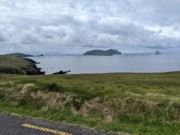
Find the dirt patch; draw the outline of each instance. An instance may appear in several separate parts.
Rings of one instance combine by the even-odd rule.
[[[169,99],[175,101],[180,101],[180,98],[179,97],[166,95],[157,93],[149,93],[145,94],[145,96],[154,97],[160,97]]]
[[[9,81],[7,82],[1,82],[0,85],[11,84],[15,83],[13,82],[15,81]]]
[[[144,95],[146,96],[150,96],[155,97],[160,96],[165,97],[167,96],[162,94],[156,93],[148,93]]]
[[[21,92],[22,95],[23,93],[23,95],[30,90],[30,88],[36,87],[34,86],[36,85],[32,83],[28,83],[28,84],[23,85]]]
[[[67,104],[71,102],[72,101],[72,97],[71,95],[66,93],[52,92],[47,92],[49,93],[45,92],[39,91],[37,92],[32,92],[30,95],[34,98],[32,99],[36,99],[40,98],[44,103],[44,107],[43,105],[42,109],[47,109],[49,107],[54,107],[58,109],[64,109],[66,105]]]
[[[113,121],[114,116],[115,118],[115,113],[113,109],[112,108],[111,102],[109,102],[109,99],[104,99],[104,101],[98,97],[94,98],[90,100],[85,102],[82,106],[80,110],[80,111],[83,115],[87,117],[88,116],[93,114],[96,115],[98,114],[102,116],[106,122],[110,122]]]
[[[143,95],[141,94],[131,92],[125,92],[128,94],[133,96],[137,96],[138,97]]]

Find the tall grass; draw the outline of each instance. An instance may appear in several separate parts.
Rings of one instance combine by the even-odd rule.
[[[153,74],[110,74],[88,75],[60,75],[38,76],[28,76],[6,75],[2,75],[0,78],[0,110],[5,111],[23,114],[35,117],[41,117],[57,121],[63,121],[91,127],[98,129],[102,129],[122,132],[126,132],[132,134],[168,134],[166,135],[180,134],[180,78],[180,72],[173,73]]]

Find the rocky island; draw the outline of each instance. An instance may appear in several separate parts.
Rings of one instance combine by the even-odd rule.
[[[158,51],[157,52],[156,50],[155,55],[162,55],[162,53]]]
[[[103,50],[94,50],[88,51],[82,55],[90,55],[103,56],[108,56],[117,55],[121,55],[122,53],[115,49],[110,49],[105,51]]]

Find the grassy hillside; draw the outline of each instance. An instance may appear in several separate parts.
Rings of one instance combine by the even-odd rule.
[[[9,53],[11,54],[7,54],[5,55],[10,56],[23,57],[33,57],[33,55],[20,53]]]
[[[37,76],[2,75],[0,77],[0,110],[2,111],[11,112],[28,116],[39,117],[56,121],[76,124],[94,128],[121,132],[122,133],[151,135],[158,134],[169,135],[180,134],[180,72],[175,72],[173,73],[151,74],[108,74],[86,75],[59,75]]]
[[[23,74],[27,75],[26,74],[30,75],[37,74],[35,75],[40,74],[42,73],[37,69],[37,67],[35,66],[35,62],[24,58],[19,58],[14,56],[0,55],[0,73],[16,74]]]

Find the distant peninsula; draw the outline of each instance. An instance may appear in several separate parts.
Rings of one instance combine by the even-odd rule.
[[[6,56],[10,56],[23,57],[34,57],[34,55],[27,54],[21,53],[9,53],[11,54],[6,54]]]
[[[105,51],[103,50],[93,50],[85,52],[83,55],[90,55],[103,56],[108,56],[117,55],[121,55],[122,53],[115,49],[110,49]]]

